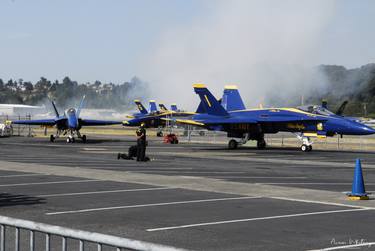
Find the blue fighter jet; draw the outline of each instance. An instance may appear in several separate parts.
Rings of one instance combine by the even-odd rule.
[[[317,110],[313,112],[306,110],[295,108],[245,109],[242,102],[232,102],[238,107],[231,109],[225,109],[222,105],[203,84],[193,84],[195,92],[199,95],[201,101],[200,106],[201,111],[206,112],[197,114],[186,120],[180,119],[175,119],[177,123],[189,124],[203,127],[209,130],[223,131],[227,132],[227,136],[231,138],[236,138],[229,141],[228,145],[230,149],[236,149],[239,143],[242,144],[250,140],[256,140],[258,149],[262,149],[266,147],[266,143],[264,139],[264,134],[273,134],[279,132],[290,132],[295,134],[302,142],[301,151],[312,151],[312,145],[311,137],[323,137],[338,135],[367,135],[375,133],[374,129],[365,125],[330,112],[325,109]]]
[[[166,120],[163,120],[163,118],[180,117],[185,117],[190,116],[196,114],[193,112],[176,111],[168,110],[163,104],[159,104],[160,110],[157,109],[156,101],[150,99],[149,107],[149,111],[145,108],[139,100],[134,100],[137,106],[141,113],[136,113],[127,116],[128,120],[121,122],[125,126],[138,126],[142,123],[144,123],[146,127],[150,127],[154,128],[166,126]]]
[[[54,142],[56,138],[60,137],[60,135],[67,135],[67,142],[71,143],[75,142],[75,136],[79,137],[84,142],[86,142],[87,136],[80,134],[80,129],[84,126],[101,126],[108,125],[121,124],[121,121],[107,121],[99,120],[83,119],[79,117],[81,111],[83,107],[85,96],[83,96],[78,109],[70,108],[64,112],[64,115],[60,116],[55,104],[53,101],[51,101],[56,117],[51,119],[29,120],[24,120],[12,121],[13,124],[34,125],[40,125],[46,127],[51,127],[55,126],[58,132],[54,135],[50,135],[50,141]]]
[[[157,110],[156,102],[154,100],[150,100],[149,107],[150,112],[144,107],[140,100],[134,100],[135,103],[139,109],[140,113],[136,113],[126,116],[131,119],[123,122],[123,126],[139,126],[142,122],[148,127],[159,127],[167,125],[165,121],[170,121],[174,118],[186,118],[196,114],[202,113],[206,113],[205,106],[201,103],[195,112],[191,112],[183,111],[178,109],[176,104],[171,104],[171,110],[167,109],[165,105],[159,102],[159,106],[160,110]],[[246,109],[239,93],[237,86],[233,85],[227,85],[224,89],[222,98],[219,101],[225,110],[229,111],[240,110]]]

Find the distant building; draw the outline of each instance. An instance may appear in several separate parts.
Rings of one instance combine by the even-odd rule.
[[[0,115],[5,116],[3,115],[14,116],[19,116],[34,115],[44,113],[46,113],[46,110],[44,106],[33,106],[17,104],[0,104]]]
[[[105,119],[116,119],[120,120],[124,119],[125,115],[118,112],[112,109],[99,109],[83,108],[80,115],[83,118]]]

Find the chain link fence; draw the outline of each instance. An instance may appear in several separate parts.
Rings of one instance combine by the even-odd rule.
[[[2,131],[3,136],[32,136],[32,126],[28,125],[18,125],[12,124],[9,122],[16,120],[31,120],[33,116],[29,115],[22,116],[20,115],[13,116],[5,115],[0,115],[0,123],[4,129]],[[5,129],[10,131],[10,133],[4,133]]]

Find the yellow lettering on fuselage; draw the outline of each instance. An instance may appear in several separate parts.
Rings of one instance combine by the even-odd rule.
[[[297,123],[287,123],[287,128],[290,129],[296,129],[301,130],[305,129],[305,126],[303,124]]]

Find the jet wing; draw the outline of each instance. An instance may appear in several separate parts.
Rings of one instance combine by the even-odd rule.
[[[49,126],[53,126],[58,122],[54,119],[42,119],[40,120],[22,120],[12,121],[12,124],[16,124],[31,125],[36,125]]]
[[[190,125],[201,126],[205,126],[205,124],[204,123],[192,120],[182,119],[176,119],[160,118],[163,120],[168,121],[172,121],[177,123]]]
[[[258,123],[268,123],[266,122],[273,123],[280,123],[299,122],[322,122],[326,121],[326,119],[318,118],[317,117],[303,118],[298,119],[294,116],[291,117],[287,116],[268,116],[270,117],[264,116],[266,117],[261,117],[256,119]]]
[[[163,112],[157,116],[163,117],[161,116],[181,116],[179,117],[186,116],[191,116],[197,114],[194,112],[181,112],[169,111],[165,111],[167,112]]]
[[[319,119],[314,117],[301,119],[295,119],[295,117],[285,117],[281,116],[279,117],[271,116],[273,117],[256,119],[244,117],[243,118],[239,117],[228,118],[222,117],[215,118],[203,120],[183,119],[173,119],[161,118],[164,120],[174,121],[181,124],[187,124],[199,126],[219,125],[232,124],[256,124],[277,123],[281,123],[304,122],[323,122],[326,120]]]
[[[109,125],[122,124],[122,121],[111,121],[95,120],[85,119],[81,119],[80,122],[82,126],[100,126]]]
[[[219,124],[229,124],[244,123],[255,124],[258,122],[257,121],[252,119],[246,118],[242,119],[232,118],[223,118],[219,117],[217,118],[210,119],[204,120],[182,119],[172,119],[162,118],[162,120],[174,121],[181,124],[186,124],[198,126],[221,125]]]

